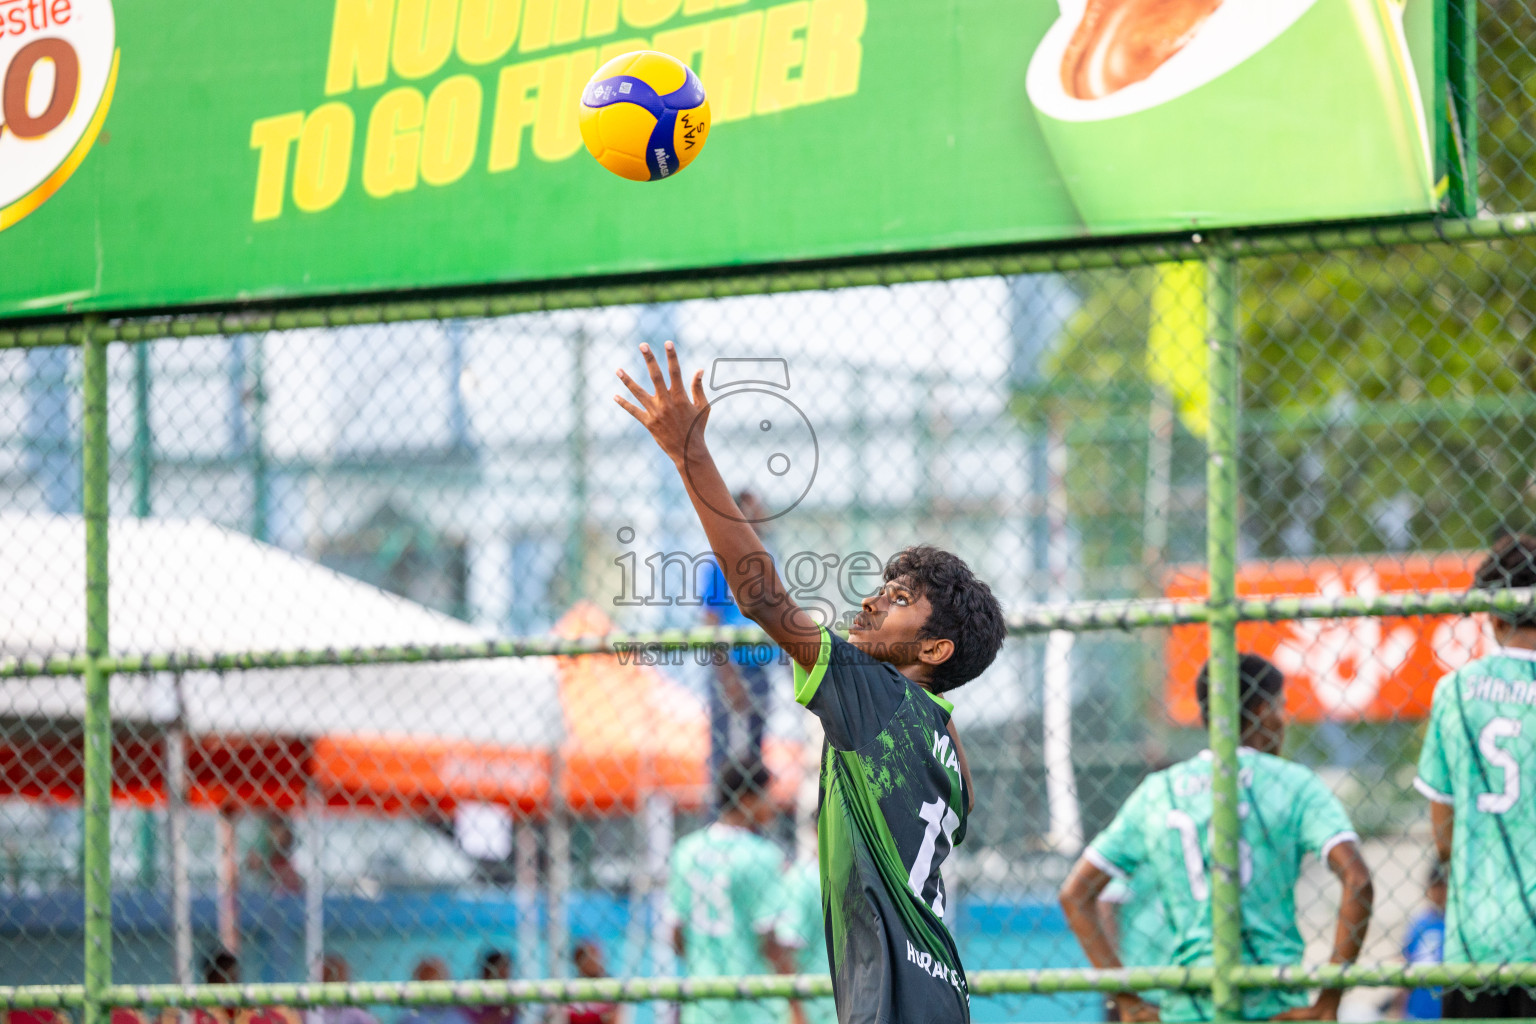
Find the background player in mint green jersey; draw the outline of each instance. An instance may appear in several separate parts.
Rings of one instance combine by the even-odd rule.
[[[1097,907],[1101,925],[1122,964],[1129,967],[1167,966],[1172,940],[1164,916],[1163,902],[1159,896],[1150,868],[1144,866],[1136,875],[1112,881],[1099,895]],[[1161,1005],[1162,992],[1152,990],[1141,993],[1141,998],[1152,1005]],[[1111,998],[1106,1004],[1106,1020],[1119,1020],[1118,1005]]]
[[[719,812],[716,822],[681,839],[673,850],[668,887],[670,908],[675,918],[674,945],[690,977],[787,973],[793,970],[792,957],[777,942],[773,931],[784,910],[783,854],[775,844],[754,832],[770,823],[776,812],[766,794],[771,777],[764,767],[731,765],[722,770],[717,789]],[[683,1004],[681,1024],[783,1024],[788,1009],[782,1000],[758,1002],[713,1000]]]
[[[1529,962],[1536,958],[1536,802],[1531,795],[1536,778],[1524,779],[1536,758],[1536,609],[1493,616],[1493,635],[1500,648],[1441,679],[1436,688],[1414,785],[1431,801],[1431,816],[1438,855],[1450,864],[1450,887],[1446,912],[1444,958],[1448,962]],[[1536,536],[1511,536],[1500,541],[1474,574],[1475,588],[1536,587]],[[1485,989],[1479,994],[1447,989],[1443,997],[1443,1015],[1448,1018],[1536,1017],[1536,993],[1526,989]]]
[[[648,346],[640,346],[654,393],[617,371],[635,401],[615,400],[645,426],[676,467],[740,610],[762,628],[795,662],[795,699],[820,718],[826,737],[821,767],[817,841],[824,930],[839,1022],[846,1024],[963,1024],[969,1020],[968,987],[953,939],[945,926],[946,898],[940,870],[950,850],[963,839],[974,794],[948,700],[940,695],[973,679],[992,663],[1007,633],[1001,609],[988,587],[955,555],[930,547],[907,548],[885,566],[883,587],[865,599],[845,642],[793,601],[718,470],[704,440],[709,407],[700,370],[685,384],[673,343],[666,343],[666,375]]]
[[[1342,889],[1331,963],[1350,963],[1357,958],[1368,926],[1373,896],[1369,872],[1359,853],[1357,837],[1340,802],[1311,769],[1277,757],[1284,738],[1283,675],[1264,658],[1245,654],[1240,660],[1240,697],[1243,710],[1242,746],[1239,753],[1241,917],[1244,963],[1281,966],[1300,962],[1304,948],[1296,923],[1295,890],[1304,854],[1316,854],[1341,879]],[[1172,945],[1166,962],[1180,967],[1212,963],[1211,901],[1209,880],[1212,764],[1209,751],[1146,778],[1077,862],[1060,892],[1063,910],[1086,955],[1096,968],[1122,966],[1095,913],[1095,899],[1114,877],[1129,875],[1151,882],[1163,902]],[[1253,989],[1244,993],[1243,1019],[1335,1019],[1342,990],[1330,989],[1308,1006],[1304,992]],[[1213,1010],[1208,997],[1170,991],[1163,994],[1160,1019],[1172,1021],[1210,1020]],[[1130,992],[1115,994],[1122,1020],[1159,1020],[1159,1010]],[[1197,696],[1204,718],[1208,700],[1208,666],[1197,679]]]
[[[775,929],[779,943],[793,951],[797,973],[820,974],[827,970],[819,868],[816,860],[799,860],[790,866],[786,875],[784,911]],[[830,998],[801,999],[791,1004],[796,1015],[791,1017],[791,1024],[829,1024],[836,1020],[835,1004]]]

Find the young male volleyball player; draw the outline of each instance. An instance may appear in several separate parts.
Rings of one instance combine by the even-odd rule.
[[[1492,615],[1493,638],[1500,647],[1438,681],[1414,785],[1429,800],[1436,852],[1449,866],[1449,888],[1445,919],[1444,958],[1447,962],[1527,963],[1536,958],[1536,804],[1522,775],[1535,760],[1529,751],[1536,735],[1536,609]],[[1447,988],[1441,1006],[1446,1019],[1536,1017],[1536,990],[1487,987],[1474,992]],[[1504,537],[1475,571],[1474,586],[1481,589],[1536,587],[1536,535]]]
[[[955,555],[928,546],[909,547],[886,564],[883,587],[864,601],[845,642],[789,597],[759,539],[736,505],[704,442],[709,407],[700,370],[685,384],[674,344],[666,343],[666,375],[648,345],[640,346],[653,391],[617,371],[634,400],[614,399],[643,425],[675,465],[740,610],[760,626],[794,660],[795,699],[820,718],[827,738],[821,764],[818,848],[825,932],[838,1018],[842,1024],[960,1024],[969,1020],[968,986],[954,942],[944,923],[945,894],[939,869],[951,848],[962,840],[974,794],[946,692],[978,676],[995,658],[1006,632],[1001,608],[989,588]]]

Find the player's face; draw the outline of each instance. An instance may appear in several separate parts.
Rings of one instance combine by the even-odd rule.
[[[1251,725],[1245,736],[1245,743],[1262,752],[1278,755],[1283,747],[1285,731],[1285,721],[1283,707],[1284,701],[1282,696],[1273,701],[1266,703],[1261,711],[1246,723]]]
[[[774,803],[764,795],[754,792],[742,796],[737,803],[737,807],[751,829],[761,831],[772,823],[777,813]]]
[[[575,954],[575,963],[580,974],[584,977],[603,977],[607,972],[601,956],[589,946],[582,946]]]
[[[897,666],[918,663],[922,642],[919,638],[931,612],[931,606],[926,597],[918,595],[906,577],[885,582],[880,590],[861,602],[862,610],[850,626],[849,642],[870,656]]]

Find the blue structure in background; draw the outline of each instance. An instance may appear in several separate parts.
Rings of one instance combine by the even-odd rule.
[[[71,400],[78,387],[70,381],[74,351],[65,346],[27,349],[25,356],[28,369],[26,422],[25,427],[28,467],[43,494],[48,511],[58,514],[79,514],[81,510],[81,474],[76,426],[71,414]]]
[[[326,950],[347,958],[357,979],[405,980],[422,957],[442,956],[456,978],[472,977],[477,956],[488,947],[515,949],[516,908],[510,896],[478,897],[438,892],[388,894],[377,899],[338,895],[325,899]],[[1084,966],[1054,900],[985,901],[962,900],[952,908],[953,925],[967,970]],[[78,892],[0,899],[0,985],[70,983],[83,972],[82,934],[83,902]],[[303,896],[241,893],[242,970],[245,981],[296,981],[303,977]],[[124,984],[170,983],[172,963],[170,901],[162,891],[116,893],[113,900],[114,981]],[[1047,997],[1013,997],[973,1000],[975,1024],[998,1024],[1005,1021],[1098,1021],[1100,998],[1090,993]],[[629,901],[602,893],[575,892],[569,902],[572,937],[594,939],[604,948],[610,964],[622,963]],[[217,912],[212,895],[193,898],[194,947],[200,955],[216,946]],[[1070,950],[1071,961],[1056,959]]]

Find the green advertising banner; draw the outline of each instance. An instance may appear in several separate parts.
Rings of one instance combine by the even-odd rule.
[[[0,0],[0,315],[112,310],[553,279],[1209,227],[1432,213],[1443,201],[1447,144],[1443,0],[622,0],[267,0],[261,4],[120,0]],[[713,111],[707,147],[685,172],[655,183],[631,183],[605,171],[584,151],[577,118],[581,89],[609,57],[645,47],[676,55],[698,71]]]

